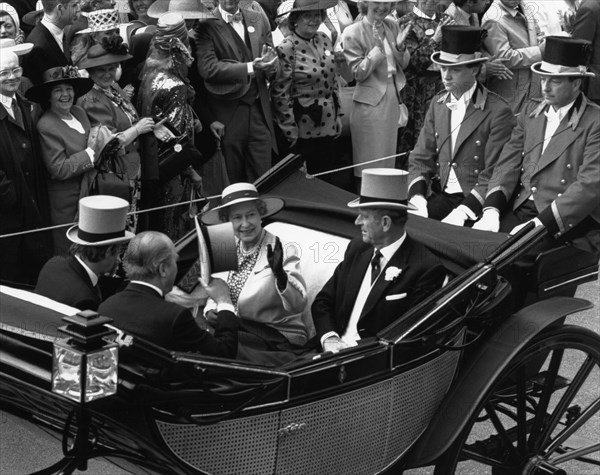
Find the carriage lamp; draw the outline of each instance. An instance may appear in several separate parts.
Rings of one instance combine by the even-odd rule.
[[[117,334],[104,325],[113,321],[109,318],[101,316],[93,311],[83,311],[71,316],[65,316],[62,320],[68,324],[60,327],[59,331],[69,336],[54,343],[52,377],[52,391],[76,402],[85,404],[117,393],[118,345],[106,338]]]

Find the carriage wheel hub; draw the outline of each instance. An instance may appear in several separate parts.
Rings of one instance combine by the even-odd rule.
[[[567,475],[565,470],[559,467],[550,464],[544,459],[538,456],[535,456],[529,460],[525,467],[523,471],[523,475]]]

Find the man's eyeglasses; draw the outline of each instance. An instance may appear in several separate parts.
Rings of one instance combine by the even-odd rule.
[[[20,77],[21,76],[23,72],[23,68],[19,66],[14,68],[0,71],[0,79],[3,80],[9,79],[12,74],[16,77]]]

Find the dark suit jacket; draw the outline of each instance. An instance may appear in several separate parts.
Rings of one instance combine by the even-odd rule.
[[[155,290],[147,286],[134,283],[130,283],[123,291],[114,295],[99,306],[99,313],[114,320],[113,324],[124,331],[141,337],[168,350],[181,351],[194,351],[208,355],[235,358],[237,352],[238,336],[238,319],[233,313],[226,311],[219,312],[217,325],[214,336],[199,327],[188,309],[177,304],[165,301]]]
[[[48,29],[43,24],[38,23],[31,32],[26,40],[34,45],[30,53],[24,56],[22,61],[23,75],[27,77],[36,85],[41,83],[43,72],[53,67],[64,66],[71,64],[70,58],[68,56],[69,46],[67,42],[64,43],[65,54],[60,48],[58,44]]]
[[[442,286],[446,271],[434,255],[423,246],[407,236],[404,242],[382,271],[366,301],[358,322],[358,332],[361,337],[372,336],[400,317],[408,310]],[[349,244],[343,260],[336,269],[333,275],[317,295],[311,308],[313,320],[318,338],[331,331],[335,331],[341,336],[345,331],[364,276],[373,256],[373,247],[359,239],[354,239]],[[402,271],[394,280],[385,281],[386,268],[396,267]],[[407,297],[395,299],[405,292]]]
[[[572,37],[577,38],[586,39],[592,43],[591,71],[597,75],[593,78],[589,78],[586,91],[587,96],[596,103],[600,103],[600,3],[596,0],[583,0],[577,10],[572,33]]]
[[[101,296],[98,289],[93,286],[88,274],[81,264],[73,257],[68,257],[56,256],[51,259],[45,264],[40,273],[35,291],[36,293],[81,310],[97,310],[101,302]]]
[[[266,15],[258,3],[254,2],[249,2],[239,5],[250,47],[246,46],[245,51],[240,48],[240,42],[236,32],[221,18],[218,8],[213,11],[218,20],[199,22],[195,30],[196,54],[199,74],[207,82],[218,84],[233,84],[248,83],[250,79],[247,72],[247,63],[262,55],[262,45],[273,46],[269,22]],[[217,120],[227,126],[235,118],[235,114],[240,98],[231,99],[226,95],[217,95],[206,92],[206,107],[199,111],[204,124],[209,124]],[[255,76],[261,107],[271,134],[273,148],[276,150],[270,101],[265,74],[261,71],[255,71]]]
[[[516,122],[509,105],[500,97],[478,84],[472,98],[467,106],[464,119],[460,126],[453,153],[451,143],[451,113],[446,104],[449,100],[450,92],[441,92],[431,102],[416,145],[409,158],[409,198],[418,193],[427,196],[427,190],[433,176],[439,175],[442,190],[447,185],[451,167],[454,169],[460,185],[465,195],[464,205],[469,207],[476,216],[480,214],[487,189],[487,184],[491,177],[503,147],[509,139]]]
[[[31,104],[17,91],[16,99],[23,118],[24,128],[17,123],[0,104],[0,235],[47,226],[49,222],[49,215],[47,185],[47,176],[41,160],[38,135],[33,122]],[[47,232],[40,234],[32,234],[2,239],[0,246],[0,278],[15,285],[22,277],[27,281],[19,281],[34,286],[41,266],[52,254],[51,234]]]

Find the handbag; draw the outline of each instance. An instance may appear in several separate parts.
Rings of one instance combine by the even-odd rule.
[[[186,135],[182,135],[175,140],[163,144],[159,149],[159,179],[162,183],[166,183],[192,165],[199,166],[202,162],[202,155],[190,141]]]
[[[119,197],[131,203],[131,192],[128,177],[121,157],[109,149],[110,144],[108,144],[103,151],[99,162],[97,165],[97,174],[92,185],[91,194],[98,195],[107,195]],[[116,138],[112,140],[119,141]]]

